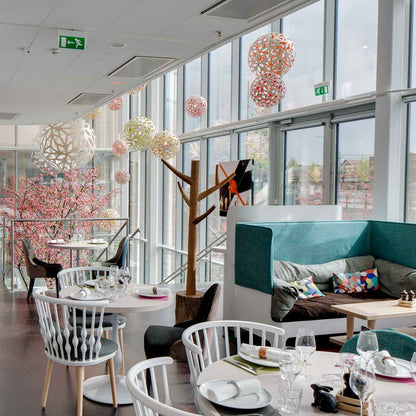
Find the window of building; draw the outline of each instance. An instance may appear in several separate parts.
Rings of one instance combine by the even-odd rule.
[[[177,125],[177,70],[175,69],[165,75],[164,80],[164,129],[176,133]]]
[[[231,122],[231,43],[229,43],[213,51],[209,55],[209,99],[208,112],[209,126],[213,126]]]
[[[337,29],[336,38],[336,74],[335,91],[337,99],[376,90],[377,37],[378,17],[378,0],[366,0],[364,8],[362,0],[338,0],[337,5],[337,18],[336,25]]]
[[[201,95],[201,58],[198,58],[184,65],[184,132],[192,131],[201,128],[201,117],[192,117],[187,114],[185,110],[185,104],[186,100],[192,96],[197,95]]]
[[[254,162],[252,174],[254,193],[254,205],[268,205],[269,173],[269,131],[268,127],[263,129],[255,130],[239,134],[239,159],[252,159]]]
[[[372,215],[373,205],[374,156],[374,147],[375,119],[368,119],[339,123],[337,130],[338,164],[337,183],[337,204],[343,206],[343,220],[356,219],[370,219]]]
[[[284,205],[315,205],[323,203],[323,140],[324,128],[320,126],[288,131],[286,133],[285,147],[286,151],[285,156],[285,186]]]

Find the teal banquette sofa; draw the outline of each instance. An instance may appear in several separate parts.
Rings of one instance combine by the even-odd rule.
[[[372,255],[376,259],[382,259],[392,263],[416,269],[416,224],[370,221],[273,222],[257,223],[238,223],[236,227],[235,246],[235,277],[236,297],[247,307],[252,300],[250,308],[254,310],[252,319],[259,321],[262,315],[269,314],[263,321],[271,324],[270,313],[271,302],[265,309],[266,295],[270,295],[270,302],[274,291],[273,282],[273,269],[275,261],[293,262],[302,265],[315,265],[351,257]],[[317,316],[315,322],[310,322],[306,325],[302,322],[274,322],[285,329],[288,337],[296,334],[295,330],[302,326],[310,326],[318,333],[345,333],[345,319],[321,319]],[[406,326],[405,322],[393,322],[387,320],[376,322],[391,326]],[[241,311],[245,319],[251,318]]]

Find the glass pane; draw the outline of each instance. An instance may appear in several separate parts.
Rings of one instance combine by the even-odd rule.
[[[416,103],[410,103],[409,106],[408,132],[409,132],[408,144],[407,167],[407,210],[406,221],[411,222],[416,222],[416,112]]]
[[[2,198],[6,198],[3,192],[3,188],[8,187],[15,189],[15,180],[16,176],[15,165],[15,151],[0,151],[0,198]],[[0,203],[3,208],[5,207],[0,199]]]
[[[377,33],[378,5],[378,0],[366,0],[364,8],[362,0],[338,0],[337,27],[336,40],[337,38],[336,51],[336,99],[367,92],[376,90]]]
[[[116,164],[115,157],[112,151],[111,152],[101,151],[96,151],[93,158],[93,166],[98,167],[99,171],[99,177],[100,185],[104,187],[103,193],[107,194],[107,193],[112,191],[116,188],[120,188],[120,185],[117,185],[113,178],[117,169]],[[114,209],[120,213],[120,195],[114,195],[109,205]]]
[[[254,185],[254,205],[268,205],[268,199],[269,167],[269,128],[242,133],[239,136],[239,159],[254,159],[253,174],[252,178]]]
[[[13,125],[1,125],[0,128],[0,140],[1,146],[5,147],[8,146],[15,146],[15,126]]]
[[[343,220],[356,219],[370,219],[372,215],[373,203],[374,156],[375,119],[371,119],[359,120],[350,122],[340,123],[338,127],[338,173],[337,204],[343,206]]]
[[[33,141],[36,135],[42,130],[43,126],[41,125],[21,125],[17,126],[17,136],[18,146],[26,146],[30,147],[33,146]]]
[[[162,229],[162,243],[170,247],[175,248],[176,224],[176,203],[177,177],[167,168],[163,165],[163,199],[162,216],[163,220]],[[176,166],[176,158],[169,160],[169,162],[172,166]]]
[[[411,40],[410,38],[411,46],[410,58],[409,60],[410,66],[409,71],[410,69],[410,81],[409,83],[411,88],[414,88],[416,84],[416,7],[414,0],[412,0],[412,4],[411,11],[412,9],[411,20]]]
[[[138,93],[131,95],[130,98],[132,100],[133,104],[133,108],[137,108],[137,114],[134,116],[146,116],[146,105],[145,105],[147,94],[147,85],[145,88]]]
[[[324,1],[321,0],[294,13],[289,15],[283,19],[283,33],[293,41],[296,49],[296,59],[294,65],[284,77],[284,81],[286,85],[286,95],[282,102],[282,110],[288,110],[319,103],[322,101],[322,97],[316,97],[314,91],[314,84],[322,82],[323,72],[323,43],[324,21]]]
[[[201,58],[197,58],[184,66],[184,132],[186,132],[198,129],[201,127],[201,117],[192,117],[187,114],[185,110],[185,103],[188,98],[194,95],[201,95]]]
[[[219,162],[230,161],[230,136],[227,135],[208,139],[208,164],[207,185],[207,189],[215,184],[215,178],[216,166]],[[209,209],[212,205],[216,205],[216,209],[208,216],[207,227],[207,244],[211,243],[226,231],[226,217],[220,217],[218,208],[219,204],[219,193],[214,191],[207,199],[207,203],[206,208]]]
[[[240,106],[239,110],[240,112],[239,119],[245,119],[262,115],[268,114],[272,111],[256,105],[250,97],[250,85],[255,78],[255,74],[249,69],[248,62],[248,51],[253,42],[257,40],[261,36],[270,32],[270,24],[241,37],[240,42]]]
[[[32,162],[32,151],[25,151],[19,150],[17,153],[17,162],[18,174],[18,178],[36,178],[41,172]],[[19,180],[18,185],[19,187]]]
[[[94,120],[93,124],[96,135],[96,142],[97,148],[110,148],[115,140],[120,139],[121,123],[121,118],[122,110],[117,111],[113,111],[108,109],[107,104],[101,108],[101,112]],[[128,105],[128,96],[126,96],[122,98],[124,99],[123,106]]]
[[[177,119],[177,69],[166,74],[164,80],[165,80],[164,91],[164,129],[176,133],[176,129],[177,125],[176,121]]]
[[[209,97],[208,104],[209,126],[220,125],[231,121],[231,43],[229,43],[215,50],[209,54]]]
[[[323,137],[324,131],[323,127],[313,127],[309,128],[290,131],[286,132],[286,153],[285,158],[286,162],[285,177],[285,205],[313,205],[322,204],[322,194],[323,184],[322,180],[323,166]]]

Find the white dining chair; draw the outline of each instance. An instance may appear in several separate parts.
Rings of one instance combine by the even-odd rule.
[[[166,366],[173,363],[172,357],[159,357],[140,362],[136,364],[128,371],[126,381],[127,387],[131,395],[135,411],[135,416],[149,416],[153,415],[174,416],[199,416],[193,413],[178,409],[172,406],[169,389],[169,385]],[[156,370],[161,379],[160,388],[159,390],[156,376]]]
[[[196,324],[186,329],[182,335],[182,341],[185,347],[190,373],[190,377],[191,383],[195,385],[200,373],[212,363],[230,355],[231,351],[230,339],[234,341],[238,354],[242,342],[254,345],[264,346],[268,345],[277,348],[279,344],[279,337],[284,335],[284,330],[270,325],[253,322],[228,320],[212,321]]]
[[[110,372],[110,377],[113,407],[117,409],[116,386],[113,358],[118,348],[116,343],[103,337],[103,324],[105,307],[109,304],[109,300],[95,301],[80,301],[57,298],[45,295],[46,288],[36,289],[34,295],[38,313],[41,335],[44,341],[45,351],[48,360],[41,404],[42,408],[46,407],[47,400],[53,365],[54,362],[69,366],[74,366],[76,370],[77,388],[77,416],[83,416],[83,393],[84,367],[94,365],[108,361]],[[69,321],[70,315],[74,320],[79,311],[81,318],[77,320],[77,327],[73,327]],[[87,312],[91,312],[92,319],[87,319]]]
[[[58,282],[60,286],[60,289],[64,289],[70,286],[80,285],[90,280],[97,280],[101,278],[108,279],[110,275],[111,267],[89,266],[85,267],[78,267],[65,269],[59,272],[57,276]],[[120,373],[124,375],[125,363],[124,352],[123,329],[126,325],[127,321],[126,317],[120,316],[117,327],[118,329],[118,336],[120,348],[122,356],[122,364]],[[112,321],[112,314],[107,312],[103,323],[104,335],[108,339],[108,331],[113,330]]]

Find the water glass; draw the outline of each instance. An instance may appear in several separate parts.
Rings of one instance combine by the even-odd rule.
[[[104,295],[109,296],[111,287],[112,284],[110,280],[106,279],[100,279],[98,282],[98,288]]]
[[[299,351],[292,347],[285,347],[282,352],[279,356],[279,365],[281,372],[281,379],[289,381],[289,388],[291,384],[302,371],[302,361],[300,356]]]
[[[117,265],[113,265],[111,266],[110,267],[109,275],[109,279],[113,284],[117,281],[119,273],[119,269]]]
[[[316,348],[316,343],[314,333],[312,330],[305,328],[300,328],[297,332],[295,345],[297,349],[301,352],[304,360],[304,365],[305,379],[306,377],[306,366],[309,361],[310,356],[315,352]]]
[[[373,407],[373,411],[375,416],[398,416],[399,412],[399,407],[398,403],[394,402],[381,402],[377,401],[374,405]]]
[[[353,391],[358,397],[360,401],[360,415],[363,416],[363,402],[369,398],[375,391],[376,387],[376,383],[374,370],[372,365],[364,361],[361,357],[357,357],[352,367],[349,380],[350,386]]]
[[[299,383],[295,383],[283,382],[278,385],[279,397],[279,409],[284,412],[293,414],[299,411],[302,398],[302,385]]]
[[[357,351],[367,364],[376,357],[379,350],[377,335],[375,332],[369,331],[361,331],[358,338],[357,345]]]

